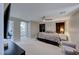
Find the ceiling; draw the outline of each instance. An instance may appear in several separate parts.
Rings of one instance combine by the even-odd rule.
[[[38,20],[41,18],[39,17],[47,16],[58,17],[66,15],[71,11],[77,6],[79,6],[79,4],[75,3],[17,3],[19,4],[15,3],[17,4],[13,3],[11,6],[11,11],[10,16],[13,17],[20,18],[27,21],[34,20]]]

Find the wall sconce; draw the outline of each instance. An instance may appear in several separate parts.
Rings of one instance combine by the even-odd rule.
[[[60,29],[61,34],[62,33],[64,33],[64,28],[62,26]]]

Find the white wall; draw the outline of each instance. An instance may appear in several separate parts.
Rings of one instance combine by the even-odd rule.
[[[27,28],[28,36],[26,37],[31,37],[31,22],[28,22],[27,26],[28,30]]]
[[[4,51],[3,46],[3,7],[1,3],[0,4],[0,55],[3,54],[3,49]]]
[[[13,32],[13,40],[18,41],[20,40],[20,21],[16,21],[18,20],[14,21]]]
[[[45,23],[46,28],[45,26],[46,31],[54,31],[55,33],[56,29],[56,25],[55,22],[47,22],[49,23]]]
[[[79,44],[79,10],[76,12],[71,16],[69,24],[70,24],[69,27],[70,31],[69,29],[70,32],[70,35],[72,42]]]
[[[39,33],[39,23],[37,22],[31,22],[31,36],[32,38],[36,38],[37,36],[38,31]]]

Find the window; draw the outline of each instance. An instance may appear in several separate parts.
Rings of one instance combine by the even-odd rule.
[[[30,37],[30,28],[31,30],[30,26],[30,22],[21,22],[20,25],[20,29],[21,33],[20,31],[21,35],[21,38]]]

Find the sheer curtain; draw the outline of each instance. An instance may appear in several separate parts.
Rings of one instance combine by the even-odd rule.
[[[21,33],[20,31],[21,35],[21,39],[24,38],[30,37],[30,22],[24,22],[22,21],[20,25],[20,27]]]

